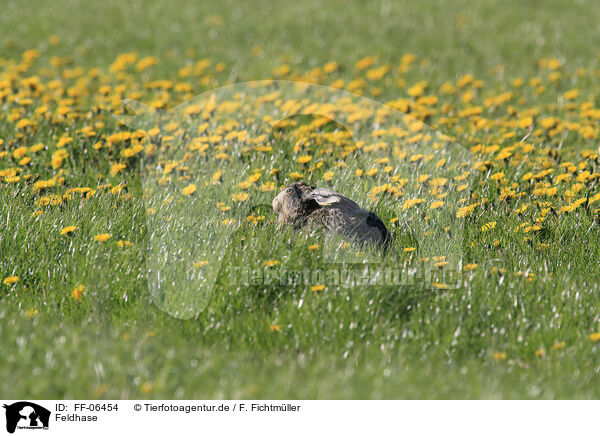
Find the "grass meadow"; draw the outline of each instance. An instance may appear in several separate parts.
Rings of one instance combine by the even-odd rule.
[[[597,398],[600,393],[600,270],[600,56],[599,10],[592,1],[418,1],[239,2],[123,1],[86,2],[70,0],[7,2],[0,17],[0,302],[0,398],[296,398],[300,399]],[[297,180],[335,189],[379,214],[394,236],[394,250],[385,256],[322,235],[277,227],[270,200],[285,186]],[[370,267],[430,272],[410,284],[343,282],[312,271],[361,271]],[[267,280],[284,271],[308,272],[307,280]],[[230,272],[244,267],[261,273],[235,281]]]

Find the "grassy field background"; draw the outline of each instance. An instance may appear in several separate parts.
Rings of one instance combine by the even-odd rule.
[[[600,392],[598,291],[600,239],[598,229],[598,174],[599,33],[596,28],[600,12],[592,1],[425,2],[340,1],[272,2],[86,2],[60,0],[7,3],[0,18],[0,82],[4,81],[0,117],[0,175],[0,336],[3,340],[0,398],[17,398],[596,398]],[[412,115],[450,136],[479,156],[477,183],[472,188],[481,204],[465,220],[465,283],[458,291],[361,287],[319,290],[218,285],[207,308],[195,319],[179,320],[158,309],[152,300],[144,270],[148,229],[138,160],[124,158],[122,144],[94,149],[93,145],[122,130],[109,114],[127,96],[150,102],[165,99],[167,107],[219,85],[274,77],[295,79],[318,67],[317,82],[329,85],[343,79],[344,87],[376,66],[389,66],[389,72],[354,89],[380,102],[407,99]],[[286,265],[318,266],[320,260],[310,253],[311,237],[276,239],[268,210],[265,223],[237,234],[253,243],[231,257],[231,262],[261,265],[271,259]],[[262,167],[266,183],[268,171],[276,167],[283,176],[271,178],[275,190],[266,192],[253,185],[246,192],[267,202],[299,167],[299,153],[257,160],[234,159],[221,184],[213,186],[215,202],[231,205],[236,186]],[[34,112],[45,103],[53,114],[71,86],[96,67],[109,89],[103,108],[86,119],[101,85],[91,79],[59,123]],[[77,187],[98,190],[88,199],[65,200],[58,206],[42,206],[43,200]],[[388,225],[406,199],[388,195],[376,207]],[[143,85],[161,79],[192,84],[190,91],[162,93]],[[138,55],[124,78],[109,70],[118,55],[133,52]],[[180,69],[203,58],[212,61],[201,75],[182,78]],[[15,68],[29,49],[39,49],[39,55],[24,72]],[[335,183],[356,186],[348,193],[367,196],[367,186],[342,178]],[[21,79],[39,75],[45,90],[28,89]],[[46,101],[54,80],[64,84],[65,92]],[[37,119],[37,128],[25,131],[16,125],[23,118]],[[36,190],[35,182],[62,178],[55,186]],[[146,69],[134,66],[147,55],[158,61]],[[96,135],[86,136],[77,129],[96,123]],[[373,64],[361,70],[356,62],[373,55]],[[294,147],[283,138],[272,143],[286,151]],[[69,154],[54,166],[55,154],[61,147]],[[322,74],[324,64],[338,62],[332,74]],[[76,138],[63,147],[56,146],[64,136]],[[513,144],[526,137],[531,150]],[[191,196],[196,211],[207,207]],[[74,225],[72,234],[60,235],[61,229]],[[429,95],[437,97],[434,103],[418,102]],[[52,57],[70,58],[58,67]],[[467,112],[475,107],[483,108],[483,115]],[[124,169],[114,173],[114,163],[124,163]],[[508,101],[493,98],[511,91]],[[112,189],[126,183],[123,195]],[[108,242],[94,239],[108,233]],[[420,94],[419,81],[428,82]],[[505,150],[511,155],[496,159]]]

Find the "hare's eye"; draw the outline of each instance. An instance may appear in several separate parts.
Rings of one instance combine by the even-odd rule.
[[[293,188],[287,188],[285,192],[287,193],[285,194],[291,195],[293,192]]]

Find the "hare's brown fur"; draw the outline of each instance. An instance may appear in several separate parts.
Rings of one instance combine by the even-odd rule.
[[[327,231],[331,231],[350,236],[362,244],[374,245],[387,251],[391,241],[391,235],[382,221],[376,214],[361,208],[358,204],[338,193],[327,189],[313,187],[303,182],[296,182],[284,188],[275,198],[272,205],[274,210],[278,215],[278,223],[293,225],[297,228],[304,227],[322,227]]]

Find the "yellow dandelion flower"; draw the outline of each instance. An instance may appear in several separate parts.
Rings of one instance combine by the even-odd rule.
[[[492,221],[485,224],[481,227],[481,231],[483,232],[488,231],[495,228],[497,223],[496,221]]]
[[[247,193],[242,193],[244,192],[240,193],[232,194],[232,199],[237,202],[243,202],[247,200],[249,196],[249,194]]]
[[[55,186],[56,184],[56,180],[52,179],[48,180],[41,180],[35,183],[34,183],[33,187],[35,192],[41,191]]]
[[[523,117],[517,121],[517,126],[521,128],[526,128],[530,126],[533,122],[533,118],[531,117]]]
[[[73,226],[67,226],[61,229],[60,234],[61,235],[63,235],[71,233],[77,230],[77,226]]]
[[[332,73],[338,69],[340,67],[339,66],[338,62],[334,61],[333,61],[326,63],[323,67],[323,71],[326,73]]]
[[[211,178],[211,182],[214,184],[219,182],[222,178],[223,172],[219,170],[219,171],[214,172]]]
[[[71,293],[71,297],[76,300],[80,300],[81,299],[86,288],[85,287],[83,284],[80,284],[76,286]]]
[[[460,208],[457,212],[456,215],[457,218],[462,218],[467,216],[470,215],[479,204],[480,203],[474,203],[474,204]]]
[[[572,100],[577,98],[579,94],[579,90],[578,89],[575,89],[565,92],[563,95],[566,100]]]
[[[152,392],[153,388],[153,386],[151,383],[145,382],[147,383],[142,384],[139,389],[140,389],[140,393],[144,394],[148,394]]]
[[[335,173],[332,171],[328,171],[323,174],[323,178],[325,181],[329,181],[334,177]]]
[[[122,170],[126,168],[126,165],[124,164],[114,163],[116,164],[112,164],[110,170],[111,175],[115,176],[116,175]]]
[[[426,202],[424,201],[426,200],[417,198],[415,199],[411,199],[407,200],[403,203],[402,210],[406,210],[409,209],[414,206]]]
[[[136,67],[138,71],[142,71],[153,65],[157,64],[158,60],[156,57],[150,56],[140,59],[137,64]]]
[[[195,184],[191,184],[186,187],[182,189],[182,193],[184,196],[188,196],[194,194],[196,191],[196,186]]]
[[[588,203],[590,205],[600,200],[600,193],[597,193],[589,198]]]
[[[60,148],[64,147],[69,144],[73,141],[73,138],[65,136],[64,136],[60,138],[56,145],[59,149]]]
[[[415,98],[417,97],[421,97],[427,87],[427,82],[423,81],[422,81],[415,84],[407,90],[408,95]]]
[[[594,342],[596,342],[600,340],[600,333],[598,332],[594,332],[596,333],[592,333],[589,335],[589,339]]]
[[[267,192],[274,191],[275,189],[274,182],[266,182],[262,184],[261,183],[260,190],[263,192]]]
[[[17,122],[16,127],[19,129],[25,129],[36,125],[36,123],[26,118],[23,119]]]
[[[514,78],[511,83],[513,87],[518,87],[516,88],[523,86],[524,81],[523,80],[522,78]]]
[[[276,266],[280,264],[280,261],[278,260],[269,260],[265,261],[264,265],[268,267]]]
[[[506,359],[507,356],[505,352],[494,352],[492,358],[497,362]]]
[[[313,244],[308,247],[309,251],[316,251],[319,247],[319,245],[317,244]]]
[[[566,342],[562,341],[560,342],[558,342],[552,345],[551,349],[554,350],[556,350],[564,348],[566,346]]]
[[[372,56],[368,56],[358,60],[355,64],[355,68],[358,70],[362,70],[367,68],[373,64],[375,60],[376,59]]]
[[[412,252],[416,250],[416,247],[407,247],[402,250],[405,252]]]
[[[4,285],[9,285],[17,283],[20,279],[18,276],[9,276],[4,279],[3,282]]]
[[[444,283],[438,282],[432,282],[432,286],[437,289],[448,289],[448,285]]]
[[[291,70],[290,66],[285,64],[283,65],[282,65],[273,69],[272,72],[274,76],[283,76],[288,74]]]
[[[548,59],[540,60],[540,66],[547,68],[551,70],[555,70],[561,67],[561,60],[554,58],[551,59]]]
[[[456,83],[456,85],[461,88],[462,88],[468,85],[473,82],[474,78],[472,74],[464,74]]]
[[[305,164],[311,161],[312,160],[312,156],[306,155],[302,156],[301,156],[296,159],[298,163]]]
[[[200,268],[208,264],[209,262],[205,260],[201,261],[194,262],[193,267],[196,268]]]
[[[314,285],[310,288],[312,292],[317,292],[321,291],[325,289],[325,285],[321,284],[317,285]]]
[[[105,233],[103,234],[99,234],[94,237],[94,240],[98,242],[104,242],[109,240],[112,236],[111,234]]]

